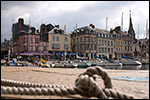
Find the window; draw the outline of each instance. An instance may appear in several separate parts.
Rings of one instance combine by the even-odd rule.
[[[108,42],[108,47],[109,45],[109,40]]]
[[[102,46],[104,46],[104,41],[102,39]]]
[[[106,34],[106,38],[108,38],[108,34]]]
[[[38,43],[38,38],[35,38],[35,43]]]
[[[30,50],[28,51],[32,51],[32,46],[30,46]]]
[[[57,36],[57,41],[59,41],[59,36]]]
[[[111,48],[111,52],[113,53],[113,48]]]
[[[35,46],[33,46],[33,51],[35,51]]]
[[[84,45],[80,44],[80,49],[82,52],[83,48],[82,46]]]
[[[102,53],[104,53],[104,49],[102,47]]]
[[[99,46],[101,46],[101,40],[99,40]]]
[[[94,37],[94,42],[96,42],[96,37]]]
[[[110,52],[110,48],[108,48],[108,54]]]
[[[105,48],[105,53],[107,53],[107,48]]]
[[[65,38],[65,42],[68,42],[68,38],[66,36]]]
[[[55,36],[53,36],[53,41],[55,41]]]
[[[88,51],[89,47],[89,44],[84,45],[87,47],[85,47]]]
[[[91,37],[91,42],[93,42],[93,37]]]
[[[38,51],[38,46],[35,46],[35,51]]]
[[[42,50],[46,51],[46,46],[42,47],[45,49]]]
[[[86,37],[85,38],[85,42],[86,42],[90,41],[88,39],[90,38]]]
[[[111,41],[111,46],[113,46],[113,41]]]
[[[33,39],[33,43],[35,43],[35,37],[33,37],[32,41]]]
[[[65,50],[69,49],[69,45],[68,44],[64,44],[64,49],[67,49]]]
[[[92,51],[93,49],[93,45],[92,43],[90,48],[91,48]]]
[[[105,46],[107,46],[107,41],[105,39]]]
[[[60,44],[51,44],[51,48],[54,49],[60,49]]]
[[[27,46],[25,46],[25,50],[27,50]]]
[[[81,43],[83,41],[81,36],[80,41]]]
[[[103,33],[102,36],[103,38]]]
[[[94,46],[94,50],[96,50],[96,43]]]
[[[99,46],[99,53],[101,53],[101,48]]]
[[[25,38],[25,43],[27,43],[27,38]]]

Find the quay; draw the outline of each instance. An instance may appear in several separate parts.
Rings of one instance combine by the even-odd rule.
[[[35,83],[39,83],[55,85],[62,85],[73,86],[75,85],[75,81],[77,78],[79,74],[83,73],[86,69],[82,69],[68,68],[67,69],[63,68],[48,68],[30,67],[26,67],[8,66],[1,66],[1,79],[6,79],[19,81]],[[114,91],[115,90],[120,91],[120,92],[129,94],[136,97],[145,99],[149,99],[149,81],[135,81],[119,80],[111,79]],[[147,70],[114,70],[106,69],[107,72],[110,78],[115,77],[124,76],[143,77],[149,77],[149,71]],[[67,96],[60,97],[62,96],[38,96],[14,95],[7,95],[1,94],[1,97],[14,98],[24,99],[23,98],[27,99],[31,98],[32,99],[61,99],[84,98],[78,95],[74,95],[71,97]],[[104,88],[104,85],[102,80],[98,76],[97,81],[99,86],[103,88]]]

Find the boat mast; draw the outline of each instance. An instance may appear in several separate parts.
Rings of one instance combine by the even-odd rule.
[[[108,17],[106,17],[106,32],[107,30],[107,25]]]
[[[64,50],[65,48],[64,58],[65,62],[66,60],[66,37],[64,41],[65,41],[65,47]],[[64,29],[65,35],[66,33],[66,26],[65,24]]]
[[[139,27],[140,25],[138,23],[138,31],[137,38],[139,41]],[[138,44],[139,44],[137,41],[137,46],[138,48]]]
[[[41,49],[40,54],[40,58],[42,58],[42,31],[41,33]],[[41,26],[43,22],[43,21],[41,18]]]
[[[148,32],[147,34],[148,26],[148,18],[146,21],[146,44],[148,42],[147,40],[147,36]],[[146,57],[147,55],[147,45],[146,47]]]
[[[121,24],[121,28],[123,32],[123,13],[122,11],[122,15]]]

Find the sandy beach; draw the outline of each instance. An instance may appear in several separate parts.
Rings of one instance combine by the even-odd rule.
[[[3,79],[7,79],[21,81],[28,82],[39,83],[55,85],[61,85],[74,86],[75,84],[75,80],[77,79],[78,75],[86,71],[86,69],[80,69],[62,68],[47,68],[29,67],[21,67],[5,66],[1,66],[1,78]],[[126,93],[138,98],[149,99],[149,81],[136,81],[118,80],[112,79],[113,89],[119,91],[123,92],[121,93]],[[127,76],[144,77],[149,77],[149,70],[115,70],[105,69],[110,77],[123,76]],[[55,96],[33,96],[9,95],[5,95],[1,94],[1,96],[5,97],[3,96],[18,98],[22,98],[29,99],[27,98],[36,99],[66,99],[71,98],[73,97],[69,97],[63,96],[65,97]],[[99,76],[97,79],[97,81],[100,86],[100,87],[104,88],[104,86],[103,82]],[[76,96],[74,97],[83,98],[80,96]]]

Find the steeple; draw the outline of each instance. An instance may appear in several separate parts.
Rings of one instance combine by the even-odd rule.
[[[130,14],[130,16],[129,25],[128,34],[132,36],[133,34],[133,39],[135,39],[135,31],[134,31],[132,22],[131,15],[131,10],[129,10]]]

